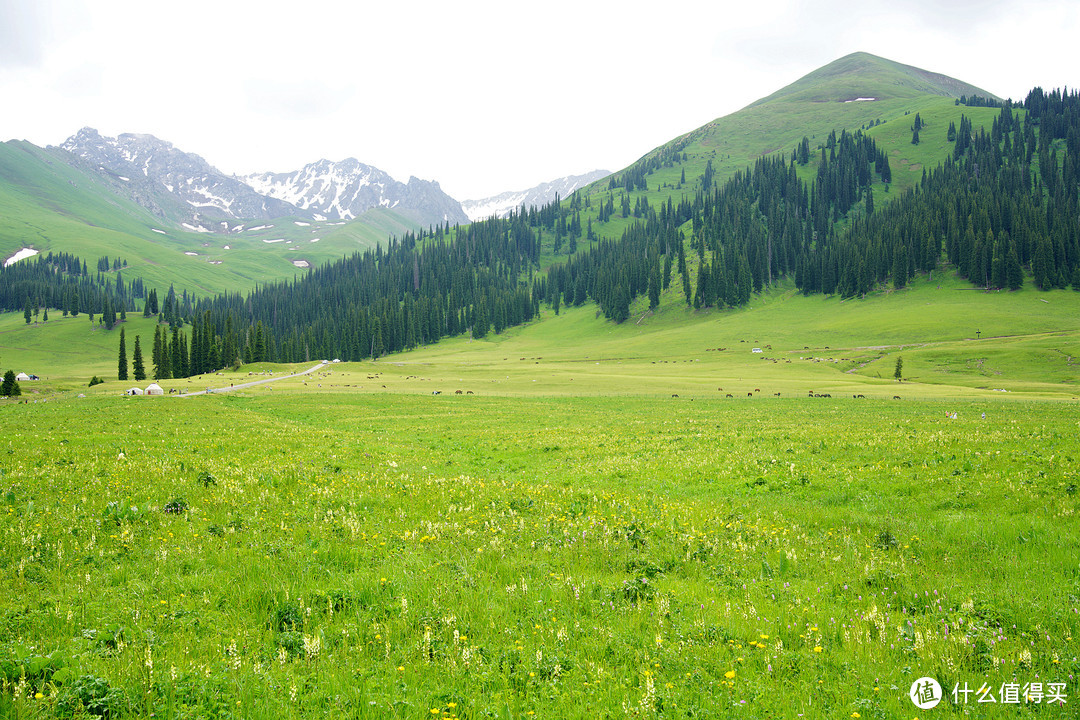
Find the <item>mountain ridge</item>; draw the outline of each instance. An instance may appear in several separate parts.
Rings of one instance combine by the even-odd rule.
[[[259,193],[288,203],[308,213],[315,219],[352,220],[372,208],[381,207],[394,210],[415,220],[422,225],[448,222],[455,225],[469,220],[460,203],[445,193],[437,181],[427,181],[411,176],[404,184],[385,172],[351,157],[341,161],[321,159],[292,172],[278,173],[270,172],[254,173],[235,177]]]
[[[351,159],[338,163],[322,159],[291,173],[260,173],[244,176],[227,175],[197,154],[181,150],[169,142],[150,134],[122,133],[115,137],[104,136],[94,129],[85,126],[54,149],[67,153],[85,169],[102,177],[118,194],[125,196],[159,217],[196,232],[228,232],[241,220],[267,220],[284,217],[297,217],[308,220],[351,220],[376,207],[390,208],[419,225],[468,222],[459,202],[443,192],[437,181],[426,181],[411,177],[407,183],[399,183],[383,171]]]
[[[541,206],[554,200],[556,195],[566,197],[577,190],[610,175],[611,171],[598,169],[579,175],[569,175],[542,183],[526,190],[508,191],[481,199],[461,201],[461,205],[471,221],[475,221],[487,219],[494,215],[501,218],[506,217],[512,211],[522,206]]]

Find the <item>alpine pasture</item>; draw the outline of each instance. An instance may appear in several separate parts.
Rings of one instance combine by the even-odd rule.
[[[0,566],[6,590],[0,597],[0,714],[23,719],[79,716],[213,718],[923,717],[907,695],[916,678],[935,676],[948,694],[935,717],[1071,717],[1080,666],[1080,523],[1077,518],[1079,292],[983,293],[942,275],[899,292],[843,302],[778,288],[737,311],[687,313],[669,302],[614,326],[583,306],[480,341],[458,338],[373,362],[329,364],[309,376],[197,397],[121,397],[131,382],[85,387],[84,376],[116,377],[116,337],[77,317],[27,325],[19,313],[0,318],[0,366],[30,364],[44,380],[22,384],[22,397],[0,401],[4,453],[0,453]],[[238,371],[160,383],[168,390],[218,389],[310,368],[317,359],[297,366],[245,366]],[[953,687],[1001,688],[1043,682],[1040,702],[954,703]],[[75,343],[96,348],[68,366],[51,351]],[[128,320],[128,348],[137,334],[153,337],[152,320]],[[1043,703],[1064,682],[1065,706]],[[892,378],[897,356],[903,357],[903,382]]]

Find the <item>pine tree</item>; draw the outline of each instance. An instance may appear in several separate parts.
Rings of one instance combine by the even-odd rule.
[[[650,309],[655,309],[660,304],[661,280],[661,275],[658,255],[654,251],[651,255],[651,259],[649,275],[649,284],[648,288],[649,296],[649,305]]]
[[[105,325],[106,330],[110,330],[114,327],[116,318],[110,297],[106,296],[104,302],[102,312],[102,319]]]
[[[32,311],[31,300],[29,295],[27,295],[24,307],[24,318],[26,324],[30,324],[32,316]]]
[[[2,383],[0,383],[0,395],[10,397],[21,395],[21,389],[16,379],[15,371],[9,369],[4,375]]]
[[[167,335],[159,324],[155,328],[155,334],[153,350],[153,370],[155,379],[167,379],[171,377],[170,348],[169,350]]]
[[[1015,244],[1011,244],[1006,257],[1006,276],[1007,284],[1010,290],[1016,290],[1022,287],[1024,278],[1023,270],[1018,259],[1016,251]],[[1077,269],[1080,270],[1080,265]]]
[[[908,279],[908,255],[905,243],[899,243],[894,250],[894,259],[892,272],[892,276],[894,288],[898,290],[905,287]]]
[[[126,353],[125,336],[125,330],[122,326],[120,335],[119,346],[118,371],[118,380],[124,381],[128,380],[128,362]]]
[[[903,365],[902,356],[898,356],[895,366],[894,373],[894,377],[898,382],[902,381],[902,369]]]
[[[146,379],[146,375],[145,370],[140,343],[140,336],[136,335],[134,345],[132,364],[133,368],[133,376],[135,381],[141,381]]]

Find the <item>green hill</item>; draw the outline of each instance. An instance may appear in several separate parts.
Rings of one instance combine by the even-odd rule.
[[[862,98],[877,101],[936,95],[948,97],[975,96],[998,100],[997,96],[985,90],[948,76],[899,63],[863,52],[857,52],[843,57],[809,73],[793,83],[751,104],[748,109],[780,101],[795,101],[825,103],[848,103]]]
[[[950,122],[958,122],[962,112],[972,119],[974,127],[989,127],[996,112],[993,108],[957,106],[956,100],[962,96],[998,99],[996,95],[959,80],[861,52],[838,59],[738,111],[715,120],[655,148],[630,167],[590,186],[584,193],[605,198],[612,184],[620,188],[627,174],[647,174],[646,191],[631,193],[635,198],[641,194],[652,203],[686,194],[691,195],[709,163],[718,185],[767,154],[790,153],[805,136],[814,150],[834,131],[864,129],[901,160],[894,172],[894,189],[908,190],[919,178],[924,167],[932,168],[947,157],[951,149],[945,145],[945,132]],[[911,123],[917,112],[929,123],[929,144],[911,146]],[[595,231],[606,236],[617,237],[626,225],[617,218],[611,223],[599,223],[593,218]]]

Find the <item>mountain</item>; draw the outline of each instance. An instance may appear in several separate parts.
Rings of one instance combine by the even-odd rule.
[[[867,129],[932,108],[936,112],[949,110],[961,96],[978,96],[998,101],[993,93],[949,76],[896,62],[864,52],[856,52],[840,58],[731,114],[716,119],[652,150],[630,167],[614,174],[621,179],[633,173],[641,174],[661,166],[669,167],[676,155],[683,159],[682,168],[689,179],[700,176],[711,162],[713,177],[719,183],[766,155],[780,151],[790,151],[806,136],[815,148],[833,131]],[[907,188],[908,179],[901,175],[901,188]],[[908,120],[901,123],[906,127],[911,126]]]
[[[175,221],[189,229],[206,231],[219,229],[218,222],[239,219],[267,219],[295,214],[295,208],[287,203],[261,195],[244,183],[216,169],[199,156],[179,150],[170,143],[146,134],[122,134],[115,138],[103,136],[91,128],[84,128],[60,145],[61,149],[79,158],[91,169],[106,177],[117,191],[128,196],[157,216]]]
[[[975,96],[996,100],[1002,100],[994,94],[965,82],[945,75],[889,60],[864,52],[854,52],[809,73],[793,83],[749,105],[749,109],[779,100],[809,102],[836,102],[877,101],[931,95],[948,97]]]
[[[290,173],[257,173],[236,178],[262,195],[285,202],[316,219],[352,220],[372,208],[387,208],[412,219],[421,225],[466,223],[469,219],[458,202],[443,192],[438,183],[410,177],[408,183],[401,183],[379,169],[350,158],[340,162],[321,160]]]
[[[540,184],[529,189],[520,191],[510,191],[482,199],[462,201],[461,205],[470,220],[475,221],[486,219],[495,216],[503,218],[508,216],[511,211],[523,205],[539,207],[554,200],[556,195],[565,198],[578,189],[610,175],[610,170],[595,170],[585,174],[568,176]]]
[[[399,236],[419,229],[419,224],[388,209],[373,209],[354,221],[301,221],[294,216],[267,220],[223,220],[211,227],[218,231],[226,221],[229,234],[194,231],[180,227],[177,218],[197,229],[211,224],[203,214],[195,221],[192,207],[140,173],[120,176],[58,147],[41,148],[27,141],[0,142],[0,260],[6,260],[27,248],[43,254],[63,252],[76,255],[91,265],[104,256],[126,262],[125,277],[141,277],[148,285],[202,294],[225,291],[239,292],[276,278],[292,278],[299,269],[317,265],[385,243],[388,236]]]
[[[237,220],[266,220],[292,216],[308,220],[353,220],[371,209],[386,208],[419,226],[469,222],[459,203],[441,190],[438,183],[411,178],[407,184],[396,181],[383,171],[351,159],[338,163],[321,160],[292,173],[261,173],[238,178],[224,173],[196,154],[185,152],[152,135],[123,133],[115,138],[102,135],[92,128],[83,128],[58,147],[80,160],[84,168],[101,176],[119,194],[129,198],[155,215],[197,232],[219,232],[235,230]]]

